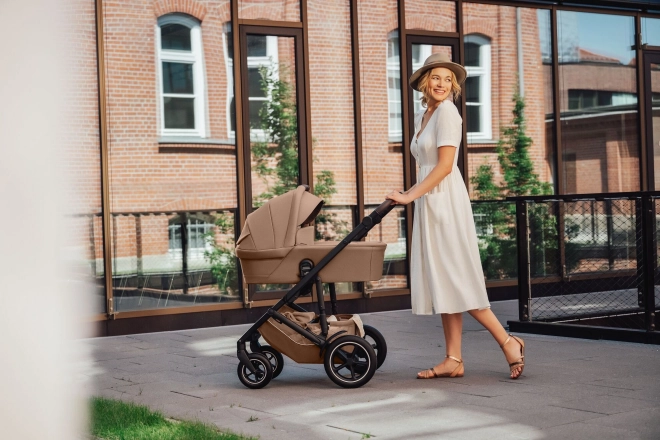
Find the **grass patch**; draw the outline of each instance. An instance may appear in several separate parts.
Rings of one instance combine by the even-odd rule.
[[[198,422],[185,421],[174,423],[167,420],[161,413],[152,411],[148,407],[116,400],[101,398],[93,398],[91,407],[92,419],[92,434],[97,437],[108,440],[255,440],[251,437],[246,437],[226,431],[220,431],[213,426]]]

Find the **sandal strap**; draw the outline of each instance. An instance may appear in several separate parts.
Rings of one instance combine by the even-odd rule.
[[[510,333],[504,343],[503,343],[499,346],[502,348],[512,339],[513,335],[511,334]]]
[[[462,360],[456,357],[450,355],[446,355],[446,357],[455,361],[459,363],[459,364],[463,362]]]
[[[425,378],[435,378],[439,375],[435,372],[435,367],[436,366],[432,367],[427,370],[426,371]],[[430,370],[430,374],[428,373]]]

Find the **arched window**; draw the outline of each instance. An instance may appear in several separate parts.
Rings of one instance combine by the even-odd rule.
[[[169,14],[159,18],[156,33],[158,56],[158,70],[160,82],[161,136],[185,136],[206,137],[205,94],[203,56],[200,25],[198,21],[190,16],[178,14]]]
[[[387,42],[387,63],[388,105],[389,115],[388,120],[389,142],[402,142],[402,116],[400,79],[399,42],[398,31],[394,30],[389,34]]]
[[[465,46],[465,65],[468,75],[465,85],[467,135],[469,143],[492,139],[491,82],[491,45],[490,40],[483,36],[477,35],[467,35],[464,40]]]

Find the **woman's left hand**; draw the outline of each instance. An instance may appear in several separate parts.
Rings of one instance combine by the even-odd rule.
[[[386,199],[390,199],[395,201],[397,205],[398,204],[405,205],[413,201],[413,199],[407,194],[403,194],[399,192],[395,191],[390,192],[387,196],[386,194]]]

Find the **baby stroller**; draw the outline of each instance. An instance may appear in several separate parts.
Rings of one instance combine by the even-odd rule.
[[[296,284],[237,341],[239,379],[248,388],[257,389],[265,386],[283,370],[283,353],[298,363],[323,363],[327,374],[334,383],[344,388],[355,388],[366,384],[385,360],[387,348],[384,338],[375,328],[362,324],[358,315],[337,315],[335,283],[372,281],[381,279],[386,243],[359,241],[393,209],[394,203],[390,199],[380,205],[340,242],[314,242],[314,221],[324,202],[309,192],[309,187],[302,185],[295,189],[272,199],[249,215],[235,249],[247,283],[287,283]],[[310,295],[314,285],[317,293],[318,314],[307,311],[295,302],[300,296]],[[326,316],[322,286],[323,282],[328,283],[333,316]],[[269,345],[260,345],[259,340],[262,335]]]

